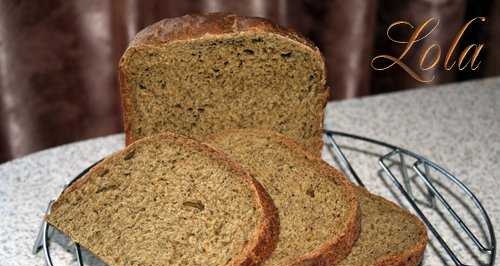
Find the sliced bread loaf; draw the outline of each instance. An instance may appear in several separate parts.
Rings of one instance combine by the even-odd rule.
[[[295,142],[280,134],[268,131],[256,130],[239,130],[227,131],[206,138],[207,143],[227,153],[230,158],[235,160],[251,172],[270,194],[279,212],[280,224],[280,230],[279,241],[275,251],[263,265],[329,265],[334,264],[345,257],[349,252],[359,233],[359,215],[358,204],[352,187],[341,173],[330,167],[318,158],[309,154]]]
[[[322,146],[323,111],[328,95],[325,85],[325,67],[323,57],[313,44],[297,34],[263,19],[218,13],[203,15],[192,15],[162,20],[142,30],[131,43],[122,57],[119,65],[124,121],[127,143],[131,143],[140,138],[167,130],[189,136],[199,138],[231,128],[265,128],[280,132],[311,148],[317,154]]]
[[[417,266],[421,261],[427,241],[427,235],[426,228],[418,218],[389,201],[379,196],[374,195],[362,188],[356,188],[356,193],[358,197],[362,215],[361,221],[361,232],[359,237],[352,249],[351,253],[343,260],[338,264],[342,266]]]
[[[83,177],[66,189],[52,207],[48,222],[91,251],[109,265],[257,265],[270,255],[276,244],[278,232],[278,215],[271,200],[260,184],[222,154],[196,141],[176,135],[166,133],[138,141],[101,162]]]

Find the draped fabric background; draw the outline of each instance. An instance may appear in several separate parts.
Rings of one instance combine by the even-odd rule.
[[[79,140],[118,132],[122,130],[116,68],[118,61],[128,42],[141,28],[160,19],[195,12],[227,11],[243,15],[266,17],[278,23],[295,29],[314,41],[324,53],[328,69],[328,82],[333,91],[332,100],[348,98],[427,85],[419,83],[397,68],[386,71],[373,71],[369,65],[373,56],[379,53],[400,55],[402,47],[388,41],[385,32],[388,25],[397,20],[406,20],[416,25],[431,17],[438,17],[441,23],[439,28],[428,38],[419,43],[417,47],[425,47],[435,42],[441,43],[444,55],[455,32],[470,18],[477,16],[486,16],[489,22],[475,28],[465,36],[465,42],[486,43],[485,53],[481,57],[481,68],[476,71],[445,71],[439,67],[427,74],[437,76],[433,83],[441,83],[500,74],[500,0],[477,1],[455,0],[355,0],[348,1],[334,0],[194,0],[190,1],[168,0],[91,0],[81,1],[47,0],[32,1],[24,0],[0,0],[0,162],[53,146]],[[408,60],[409,64],[416,64],[419,54],[411,54]]]

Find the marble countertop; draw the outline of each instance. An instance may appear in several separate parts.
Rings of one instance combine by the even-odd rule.
[[[412,150],[438,163],[460,178],[478,197],[490,215],[496,235],[500,234],[500,77],[470,82],[460,83],[331,103],[327,107],[326,128],[348,132],[382,140]],[[35,153],[0,165],[0,265],[43,265],[43,253],[32,255],[31,250],[47,203],[59,194],[65,183],[93,162],[123,147],[124,137],[120,134],[70,144]],[[378,170],[377,157],[387,152],[373,146],[347,139],[337,138],[369,190],[398,202],[404,206],[408,205],[389,180]],[[478,255],[468,237],[456,230],[456,224],[443,217],[443,209],[438,206],[437,211],[429,208],[423,208],[424,212],[440,231],[450,246],[465,263],[476,265],[485,258]],[[478,236],[482,236],[484,227],[470,201],[444,179],[433,175],[433,179],[458,213]],[[422,265],[450,265],[447,255],[432,236]],[[53,245],[54,262],[58,265],[75,265],[73,256],[57,245]],[[417,198],[425,199],[419,192],[418,179],[413,179]],[[325,160],[332,162],[331,153],[326,147],[323,154]]]

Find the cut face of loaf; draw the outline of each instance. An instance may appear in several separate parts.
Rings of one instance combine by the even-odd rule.
[[[372,194],[361,188],[356,188],[356,193],[360,204],[362,216],[361,231],[360,236],[353,247],[351,252],[344,260],[339,263],[339,266],[416,266],[420,264],[427,241],[427,233],[425,227],[418,218],[389,201],[381,197]]]
[[[265,128],[280,132],[311,148],[314,152],[319,153],[322,145],[323,112],[328,93],[325,87],[325,68],[323,59],[318,49],[305,39],[290,31],[279,27],[263,19],[215,13],[206,15],[187,15],[182,17],[163,20],[148,27],[139,33],[121,58],[120,67],[120,78],[127,143],[166,130],[197,138],[234,128]]]
[[[223,151],[251,172],[270,194],[279,212],[280,224],[280,230],[279,241],[275,251],[263,265],[332,265],[345,257],[349,252],[359,232],[359,219],[358,204],[351,186],[342,174],[330,167],[320,159],[310,155],[300,146],[288,138],[280,134],[267,131],[255,130],[233,130],[207,137],[207,143]]]
[[[278,232],[278,217],[272,202],[262,186],[222,154],[198,142],[172,134],[163,134],[141,140],[104,160],[66,190],[52,206],[51,213],[47,218],[48,222],[91,251],[109,265],[256,265],[269,256],[276,244]]]

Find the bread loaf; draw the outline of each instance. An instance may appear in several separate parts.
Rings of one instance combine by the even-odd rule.
[[[280,132],[305,145],[317,154],[322,146],[323,111],[328,95],[325,85],[325,66],[323,58],[318,49],[310,42],[292,31],[277,26],[266,20],[220,13],[203,15],[192,15],[162,20],[142,30],[130,44],[121,59],[119,69],[125,128],[127,143],[167,130],[192,137],[199,138],[231,128],[264,128]]]
[[[48,222],[91,251],[109,265],[259,265],[275,249],[278,233],[278,217],[271,200],[260,184],[222,154],[196,141],[172,134],[165,133],[140,140],[104,160],[66,190],[52,206],[51,213],[47,218]]]
[[[359,233],[359,215],[358,204],[352,187],[341,173],[330,167],[320,159],[311,155],[303,148],[292,140],[280,134],[268,131],[256,130],[231,130],[207,137],[207,143],[227,153],[230,158],[238,162],[251,173],[263,185],[270,195],[279,211],[280,225],[279,241],[275,251],[263,265],[333,265],[345,257],[350,251]]]

